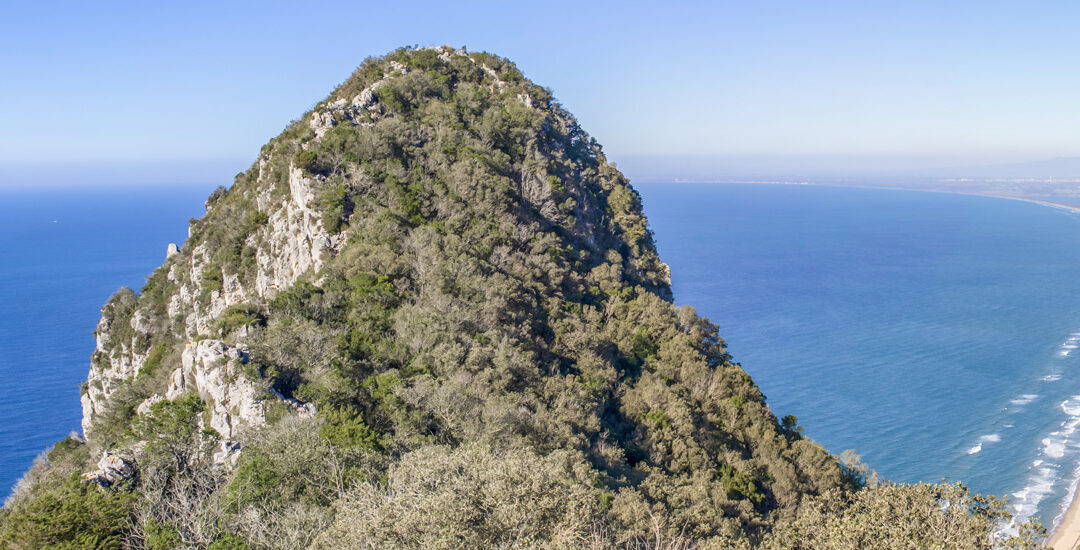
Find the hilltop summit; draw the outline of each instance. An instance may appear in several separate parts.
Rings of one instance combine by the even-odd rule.
[[[444,47],[405,49],[367,60],[348,80],[262,148],[254,165],[208,197],[205,216],[191,222],[188,239],[151,276],[139,293],[123,288],[104,306],[83,399],[85,441],[62,441],[29,474],[5,509],[4,539],[18,549],[62,532],[97,537],[114,547],[255,548],[659,547],[785,545],[818,524],[830,498],[853,499],[862,474],[803,436],[793,417],[777,420],[748,374],[729,357],[714,324],[672,301],[668,269],[658,256],[636,191],[553,96],[501,57]],[[53,498],[95,511],[55,528],[36,512]],[[98,490],[67,475],[92,469],[99,460],[104,466],[88,475]],[[781,523],[802,528],[770,540],[768,532]]]

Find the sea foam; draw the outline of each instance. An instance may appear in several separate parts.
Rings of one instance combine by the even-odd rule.
[[[1037,394],[1023,394],[1017,398],[1010,400],[1010,404],[1017,405],[1025,405],[1030,403],[1039,397]]]
[[[1019,491],[1012,493],[1013,499],[1012,507],[1016,521],[1024,521],[1037,513],[1039,503],[1052,492],[1060,479],[1063,465],[1070,462],[1064,459],[1067,454],[1074,454],[1078,444],[1072,440],[1080,427],[1080,395],[1075,395],[1060,403],[1059,408],[1066,416],[1057,429],[1040,440],[1039,457],[1032,462],[1026,485]],[[1067,493],[1054,520],[1053,526],[1059,523],[1072,500],[1076,497],[1077,484],[1080,479],[1080,465],[1074,465],[1068,483]]]
[[[980,436],[978,442],[966,451],[968,455],[976,454],[982,451],[984,443],[995,443],[1001,441],[1001,435],[994,433],[996,434],[989,434]]]
[[[1051,492],[1058,477],[1056,464],[1043,466],[1040,460],[1040,466],[1033,465],[1033,472],[1024,488],[1011,494],[1014,498],[1011,506],[1016,520],[1021,521],[1025,520],[1037,513],[1039,504],[1045,496]]]

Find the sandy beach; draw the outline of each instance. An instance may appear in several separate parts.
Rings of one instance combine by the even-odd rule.
[[[1080,542],[1080,499],[1074,498],[1061,523],[1054,530],[1046,542],[1046,546],[1055,550],[1073,550]]]
[[[1073,205],[1036,199],[1021,197],[1016,197],[1004,195],[996,195],[986,194],[981,196],[1004,198],[1025,201],[1060,209],[1069,210],[1075,212],[1080,212],[1080,207]]]

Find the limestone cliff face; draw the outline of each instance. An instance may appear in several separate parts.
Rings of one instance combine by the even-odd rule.
[[[207,215],[189,228],[189,240],[181,247],[169,244],[165,263],[151,279],[153,297],[121,291],[106,305],[96,331],[96,347],[82,397],[82,429],[92,440],[95,423],[107,410],[124,406],[117,397],[131,399],[125,392],[151,362],[153,370],[168,369],[169,385],[157,388],[134,408],[134,414],[144,414],[154,402],[196,391],[213,409],[207,424],[228,442],[242,426],[262,425],[268,403],[278,402],[307,415],[311,408],[283,398],[264,382],[252,382],[239,373],[248,355],[241,341],[247,327],[225,335],[217,326],[231,308],[255,302],[264,303],[302,278],[317,280],[324,264],[347,244],[344,228],[327,224],[326,194],[338,178],[331,174],[307,171],[296,165],[294,153],[318,149],[337,126],[368,127],[393,119],[393,112],[378,100],[381,89],[396,79],[407,78],[411,69],[392,60],[381,77],[354,93],[344,86],[265,147],[253,167],[241,175],[229,193],[242,195],[243,210],[219,207],[221,189],[207,200]],[[518,182],[520,195],[544,220],[594,247],[601,248],[597,224],[612,213],[596,205],[600,197],[587,196],[571,187],[559,196],[554,188],[562,183],[548,169],[550,159],[531,141]],[[459,50],[436,48],[440,61],[466,62],[480,69],[483,87],[490,94],[504,93],[508,85],[494,70]],[[517,92],[512,101],[554,124],[566,127],[577,124],[525,93]],[[154,343],[165,335],[174,340],[169,346],[173,353],[154,358]],[[665,265],[655,261],[664,278],[654,281],[656,292],[670,299]],[[221,237],[223,227],[241,236]],[[238,249],[224,262],[223,250]],[[306,132],[304,141],[292,137]]]
[[[253,249],[256,269],[251,281],[241,282],[241,274],[223,271],[219,288],[207,289],[207,269],[220,269],[214,263],[210,244],[204,242],[178,250],[170,244],[168,257],[163,267],[169,287],[174,289],[167,299],[166,317],[169,324],[177,327],[184,344],[180,364],[164,366],[172,369],[171,382],[165,393],[152,395],[135,410],[144,413],[152,403],[164,399],[172,399],[187,391],[197,392],[212,405],[214,412],[208,425],[228,440],[240,425],[258,426],[263,423],[266,399],[282,400],[268,387],[259,387],[239,374],[239,364],[247,360],[243,346],[204,338],[211,330],[216,319],[231,306],[257,299],[270,299],[281,289],[288,288],[303,274],[318,272],[326,258],[341,247],[344,237],[340,234],[331,234],[321,225],[321,213],[311,208],[316,196],[314,179],[304,177],[300,170],[290,165],[288,171],[288,195],[276,198],[270,185],[255,194],[254,206],[267,215],[266,224],[245,239],[245,244]],[[97,415],[105,408],[116,391],[139,375],[152,351],[145,344],[162,325],[150,306],[122,293],[103,309],[103,317],[97,326],[95,353],[82,397],[82,429],[88,434]],[[115,317],[117,308],[131,308]],[[118,331],[116,322],[124,324]],[[260,169],[259,180],[265,178]]]

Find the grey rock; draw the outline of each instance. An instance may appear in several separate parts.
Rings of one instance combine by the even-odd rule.
[[[135,471],[133,465],[117,454],[105,451],[97,464],[98,469],[87,473],[83,474],[83,479],[87,482],[92,483],[101,487],[108,487],[119,481],[131,478]]]

